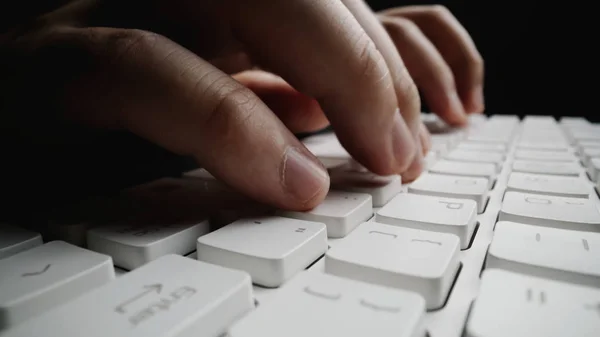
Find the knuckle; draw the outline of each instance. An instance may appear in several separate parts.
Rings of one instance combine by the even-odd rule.
[[[239,127],[247,123],[260,105],[260,100],[248,89],[231,81],[225,74],[215,80],[209,87],[208,91],[213,91],[206,94],[214,96],[213,103],[204,120],[204,127],[212,132],[217,132],[223,137],[228,137],[239,131]],[[199,95],[198,97],[206,97],[206,95]]]
[[[433,5],[429,6],[428,11],[432,17],[434,17],[438,19],[445,20],[451,19],[454,17],[450,10],[445,6],[444,5],[436,4],[437,5]]]
[[[117,61],[145,54],[152,49],[165,38],[155,33],[147,31],[135,29],[128,29],[124,30],[119,30],[107,35],[104,47],[109,56],[113,61]],[[94,30],[92,29],[89,34],[93,34]]]
[[[359,80],[368,85],[378,84],[379,83],[390,79],[389,70],[382,54],[377,49],[374,42],[371,39],[366,33],[362,33],[358,39],[356,45],[357,53],[358,57],[357,60],[360,70],[358,74]]]
[[[398,17],[391,20],[387,26],[388,30],[397,37],[402,37],[417,34],[420,32],[420,28],[412,21],[407,19]]]

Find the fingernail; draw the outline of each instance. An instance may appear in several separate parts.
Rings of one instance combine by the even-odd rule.
[[[288,147],[284,155],[281,176],[285,190],[291,194],[297,199],[304,203],[308,203],[324,190],[328,188],[329,181],[329,177],[326,170],[320,162],[313,156],[300,149],[293,147]]]
[[[470,99],[472,106],[472,111],[470,112],[481,112],[483,111],[485,107],[483,90],[482,87],[478,87],[471,91],[471,99]]]
[[[450,103],[450,108],[452,112],[453,110],[457,122],[463,123],[467,121],[467,118],[465,110],[461,101],[457,93],[455,92],[454,92],[450,94],[448,98]]]
[[[394,157],[396,165],[400,172],[405,171],[411,163],[416,151],[415,140],[400,113],[399,109],[397,109],[394,116],[392,131],[392,148],[394,152]]]

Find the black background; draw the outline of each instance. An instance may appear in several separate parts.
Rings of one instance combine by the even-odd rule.
[[[485,0],[424,2],[414,1],[368,0],[374,10],[397,6],[417,4],[441,4],[447,7],[469,31],[484,59],[486,70],[485,90],[486,100],[486,113],[523,115],[530,114],[561,116],[584,116],[595,122],[600,121],[600,113],[597,102],[600,98],[597,64],[600,60],[597,46],[599,27],[598,13],[592,1],[501,1]]]

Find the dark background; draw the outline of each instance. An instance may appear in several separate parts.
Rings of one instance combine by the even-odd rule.
[[[374,10],[397,6],[419,4],[442,4],[451,10],[472,36],[485,61],[486,73],[485,87],[486,113],[523,115],[534,114],[561,116],[584,116],[595,122],[600,122],[600,112],[597,107],[599,82],[597,64],[600,60],[597,46],[599,27],[598,11],[593,7],[594,2],[574,1],[512,1],[480,0],[460,1],[456,0],[432,2],[395,0],[367,0]]]

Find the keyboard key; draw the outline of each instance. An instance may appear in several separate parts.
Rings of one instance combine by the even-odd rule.
[[[499,270],[488,270],[483,273],[480,291],[472,309],[471,314],[465,329],[465,337],[563,337],[567,336],[590,337],[596,337],[600,328],[600,290],[592,288],[522,275]]]
[[[13,226],[5,224],[0,224],[0,259],[2,259],[43,244],[42,237],[39,233]]]
[[[492,152],[477,151],[459,150],[454,150],[444,157],[445,159],[454,161],[470,163],[485,163],[494,164],[497,171],[500,171],[501,166],[504,160],[504,155],[500,153]]]
[[[112,256],[115,265],[128,270],[134,269],[163,255],[172,254],[184,255],[196,250],[196,239],[210,231],[209,222],[206,220],[199,223],[191,224],[156,225],[139,226],[133,225],[113,225],[94,228],[88,231],[87,243],[89,249]]]
[[[568,176],[572,176],[576,177],[581,174],[581,167],[575,162],[545,162],[526,160],[514,160],[512,168],[514,172],[541,174],[554,175]]]
[[[426,333],[424,328],[425,306],[423,298],[415,293],[364,283],[316,272],[306,272],[290,284],[269,303],[259,307],[236,323],[228,332],[229,337],[285,337],[330,336],[359,337],[367,336],[390,337],[425,337]]]
[[[368,222],[362,224],[347,237],[328,250],[325,256],[325,272],[330,274],[384,286],[398,288],[416,292],[425,297],[427,309],[433,309],[440,308],[444,304],[459,267],[460,262],[459,258],[460,242],[458,237],[454,235],[424,231],[382,224],[374,222]]]
[[[527,193],[531,193],[563,197],[588,198],[591,190],[584,180],[579,177],[572,177],[532,174],[514,172],[510,174],[507,186],[507,191],[511,191]]]
[[[600,213],[595,200],[579,198],[572,198],[548,196],[515,192],[506,192],[499,215],[499,221],[506,221],[571,230],[596,232],[600,232]]]
[[[492,242],[489,249],[486,261],[486,268],[497,268],[549,279],[594,287],[600,287],[600,265],[597,258],[597,252],[600,247],[600,233],[582,232],[535,226],[509,222],[500,222],[496,224]]]
[[[402,191],[402,184],[400,175],[385,176],[381,176],[368,172],[360,172],[349,170],[334,169],[330,173],[330,183],[331,189],[336,190],[370,194],[372,198],[373,207],[381,207],[395,196]]]
[[[409,193],[445,198],[468,199],[473,200],[477,203],[478,213],[483,213],[488,197],[488,187],[489,183],[487,179],[471,177],[456,177],[443,175],[424,173],[409,186]]]
[[[496,143],[489,143],[477,142],[465,141],[460,143],[457,147],[458,150],[471,151],[484,151],[495,152],[504,154],[508,150],[504,144]]]
[[[515,159],[523,160],[540,161],[570,162],[576,161],[576,157],[572,154],[568,152],[539,151],[531,150],[517,150],[515,153]]]
[[[250,277],[248,274],[201,262],[177,255],[167,255],[151,262],[105,285],[45,314],[20,325],[15,329],[7,331],[2,337],[58,336],[63,337],[99,336],[156,337],[220,336],[235,321],[252,310],[254,306]]]
[[[593,181],[600,182],[600,158],[593,158],[590,162],[589,167],[588,165],[588,170]]]
[[[303,220],[326,223],[327,229],[327,234],[329,238],[341,238],[346,236],[361,223],[373,216],[372,198],[369,194],[334,191],[330,191],[322,203],[310,211],[304,212],[281,210],[278,211],[278,215]]]
[[[444,175],[467,177],[473,177],[484,178],[488,180],[488,189],[491,189],[495,180],[496,174],[496,168],[493,164],[487,163],[471,163],[454,161],[444,160],[440,160],[428,170],[432,173]]]
[[[466,249],[469,244],[476,225],[477,207],[476,202],[472,200],[443,198],[430,196],[424,196],[413,194],[400,194],[377,212],[374,220],[379,223],[397,226],[457,235],[460,239],[461,245],[461,249]]]
[[[341,144],[334,133],[328,133],[313,136],[306,138],[302,141],[309,151],[315,155],[322,163],[326,168],[334,168],[346,164],[352,159],[350,155]]]
[[[600,158],[600,148],[584,148],[583,150],[582,157],[582,161],[585,166],[589,166],[591,164],[591,160],[595,158]]]
[[[60,241],[53,241],[18,254],[0,261],[0,330],[17,325],[30,318],[70,301],[91,290],[107,283],[115,278],[111,257],[97,253]],[[29,336],[38,336],[47,335],[48,331],[38,334]]]
[[[198,260],[248,272],[251,276],[253,283],[267,287],[278,287],[288,280],[293,276],[307,267],[325,253],[328,247],[327,240],[326,226],[322,223],[279,217],[259,217],[239,220],[213,232],[200,237],[197,241],[197,256]]]
[[[548,141],[548,138],[544,139],[538,140],[522,140],[516,145],[517,149],[522,150],[533,150],[537,152],[545,151],[556,152],[566,152],[570,150],[570,147],[566,141],[557,141],[551,137],[552,141]]]

